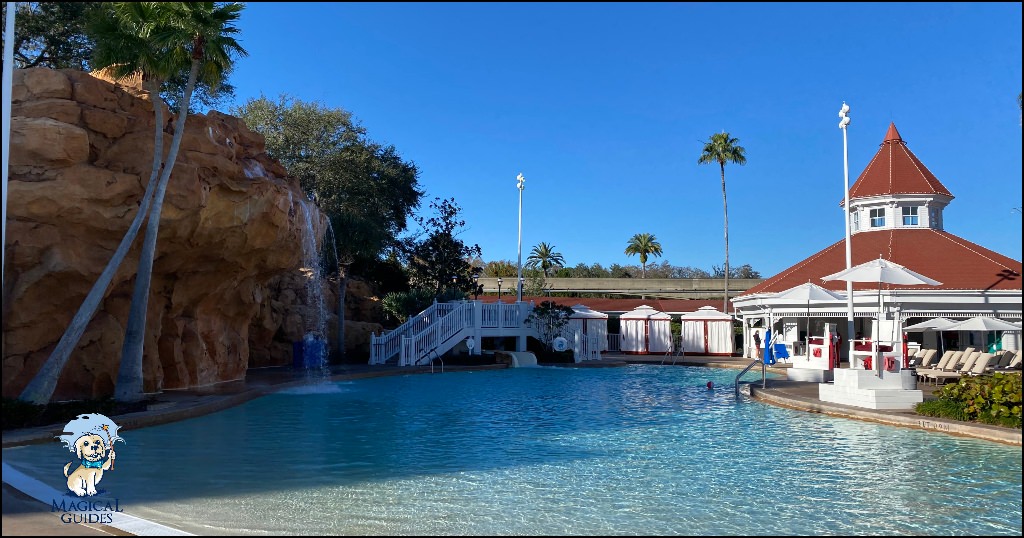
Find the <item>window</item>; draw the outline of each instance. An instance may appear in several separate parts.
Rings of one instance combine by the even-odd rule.
[[[852,215],[852,231],[859,231],[860,226],[859,211],[855,211]]]
[[[870,225],[872,228],[885,226],[885,208],[881,208],[877,209],[870,209]]]
[[[903,225],[906,226],[918,226],[918,207],[915,206],[911,207],[902,207]]]
[[[929,208],[929,226],[934,229],[939,229],[940,227],[938,210],[935,208]]]

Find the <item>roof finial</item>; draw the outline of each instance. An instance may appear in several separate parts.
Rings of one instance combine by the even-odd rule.
[[[894,122],[891,122],[887,132],[883,141],[883,143],[894,142],[903,142],[903,141],[895,126]]]

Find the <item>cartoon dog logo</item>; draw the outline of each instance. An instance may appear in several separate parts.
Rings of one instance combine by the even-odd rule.
[[[102,479],[105,471],[114,470],[115,453],[112,444],[117,441],[125,442],[117,433],[119,427],[109,418],[101,414],[81,414],[64,427],[63,435],[57,436],[71,452],[76,454],[81,462],[73,472],[69,471],[74,462],[67,463],[63,468],[69,490],[79,497],[97,495],[96,487]]]

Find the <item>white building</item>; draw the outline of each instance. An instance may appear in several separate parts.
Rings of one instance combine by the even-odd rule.
[[[621,352],[629,354],[649,354],[664,353],[671,350],[671,316],[646,305],[641,305],[635,309],[620,316]]]
[[[940,282],[939,286],[854,283],[854,332],[878,340],[901,341],[903,327],[939,316],[959,321],[973,316],[988,316],[1019,324],[1022,311],[1021,262],[960,238],[944,229],[943,209],[955,198],[910,150],[892,123],[877,153],[850,189],[852,267],[880,257]],[[781,340],[791,347],[804,336],[820,336],[825,323],[834,323],[843,341],[848,342],[847,326],[846,281],[822,281],[823,277],[846,269],[844,238],[767,279],[733,299],[738,319],[743,320],[745,349],[751,348],[753,329],[781,328]],[[938,338],[944,337],[944,349],[986,346],[987,333],[923,333],[910,333],[910,339],[923,339],[923,347],[940,348]],[[832,303],[817,301],[809,307],[807,302],[777,298],[779,293],[809,281],[843,296]],[[1003,349],[1019,349],[1019,333],[1004,333]],[[877,322],[880,295],[886,312]],[[848,356],[848,345],[839,346],[843,360]]]

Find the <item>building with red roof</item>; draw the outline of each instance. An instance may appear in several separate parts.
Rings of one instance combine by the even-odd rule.
[[[956,236],[944,229],[943,210],[955,197],[915,155],[891,123],[879,149],[849,191],[850,215],[851,267],[881,257],[942,283],[937,286],[854,283],[854,331],[884,340],[898,340],[901,328],[937,316],[960,320],[976,316],[990,316],[1019,324],[1022,310],[1021,262]],[[824,323],[836,323],[841,338],[847,339],[846,281],[839,280],[826,281],[821,278],[846,269],[845,238],[840,240],[767,279],[732,300],[737,318],[744,321],[744,342],[751,342],[753,331],[777,326],[781,340],[791,345],[807,336],[821,335]],[[777,298],[777,294],[809,282],[842,295],[842,299],[803,302]],[[954,345],[982,347],[984,335],[970,334]],[[1005,335],[1004,346],[1019,349],[1019,332]],[[937,335],[923,333],[925,347],[937,347]],[[879,299],[888,313],[879,317]],[[809,320],[811,335],[801,334]]]

